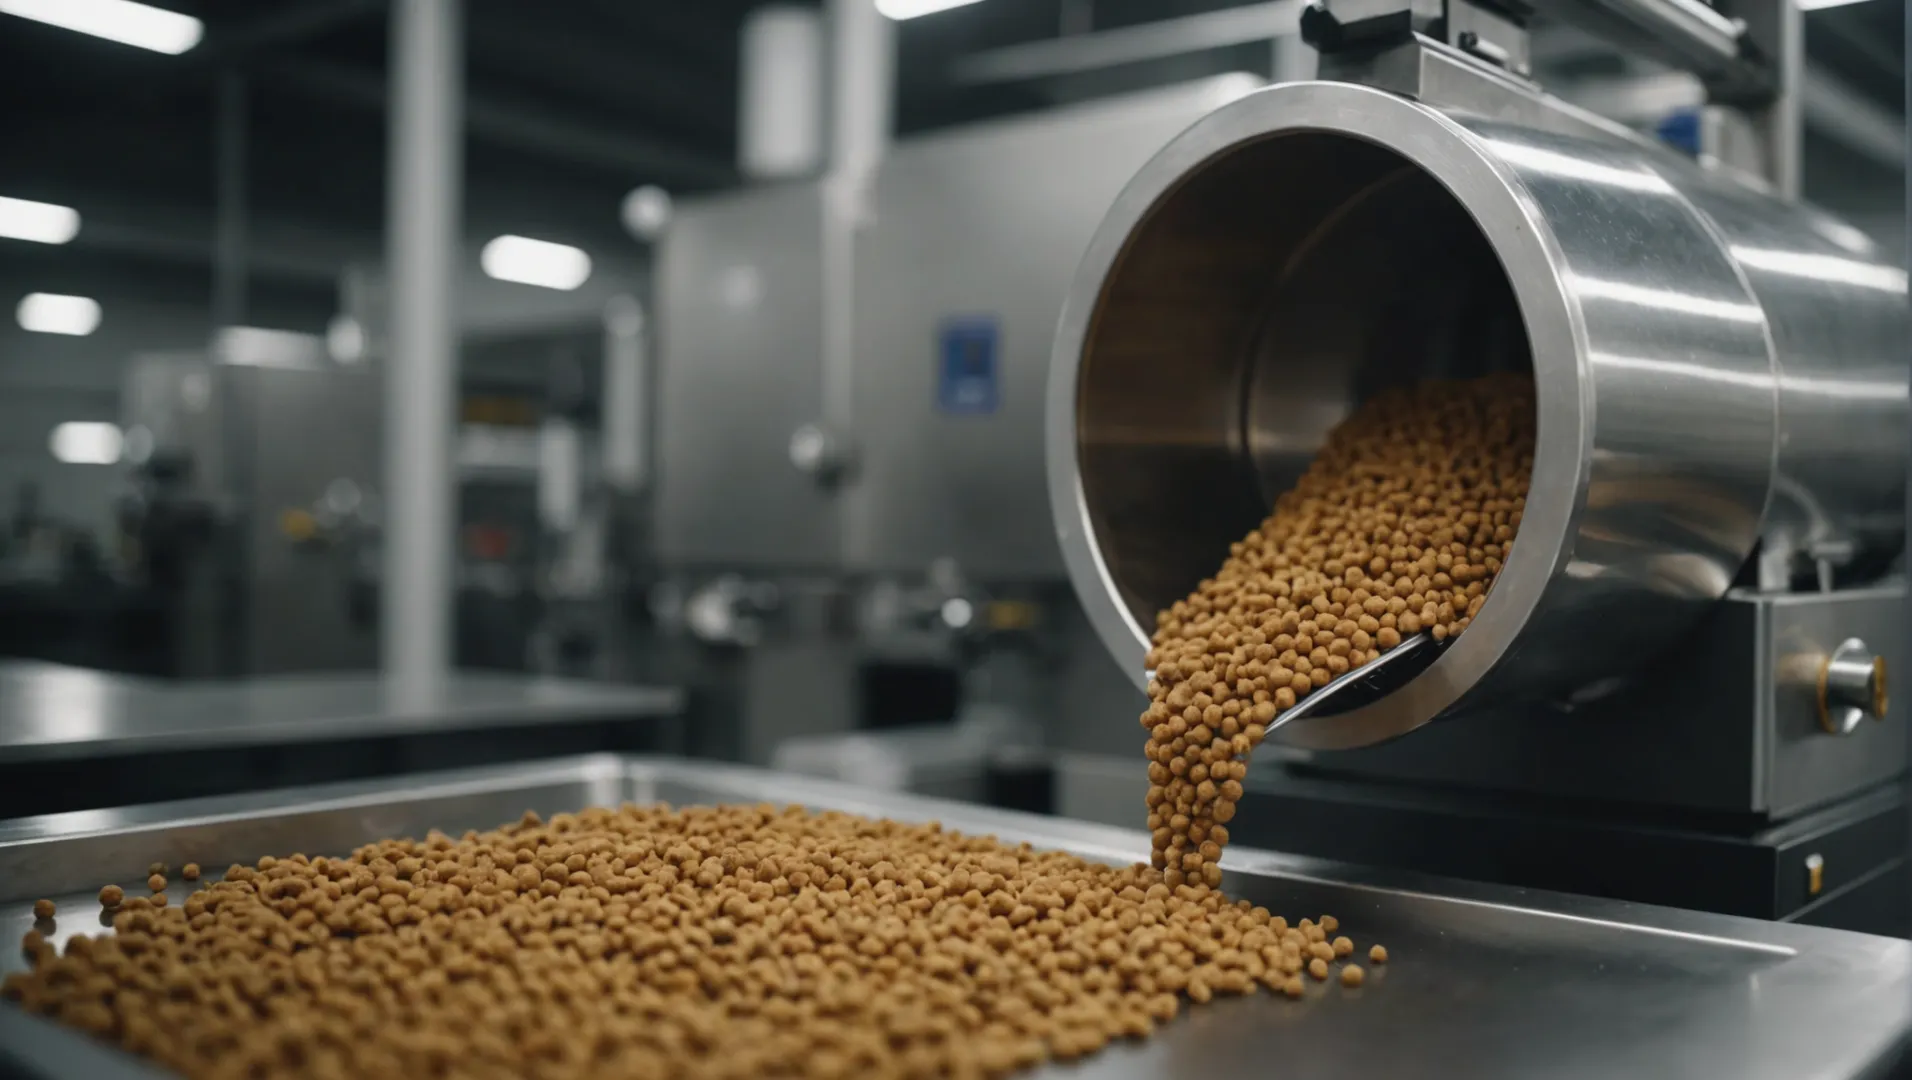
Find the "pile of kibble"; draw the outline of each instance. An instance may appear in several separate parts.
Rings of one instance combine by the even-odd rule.
[[[1521,522],[1535,447],[1534,388],[1529,376],[1499,375],[1474,380],[1430,382],[1385,392],[1363,405],[1335,429],[1295,489],[1280,497],[1268,519],[1236,545],[1216,575],[1160,615],[1146,663],[1154,673],[1142,725],[1148,732],[1148,818],[1155,865],[1170,883],[1221,884],[1220,858],[1242,789],[1249,755],[1279,715],[1316,690],[1423,631],[1439,642],[1462,632],[1479,612]]]
[[[63,956],[31,934],[32,970],[6,979],[4,997],[193,1077],[960,1077],[996,1076],[1050,1059],[1079,1058],[1116,1039],[1145,1037],[1189,1001],[1268,989],[1300,997],[1304,976],[1358,986],[1364,974],[1332,917],[1295,924],[1201,885],[1170,886],[1145,864],[1121,869],[927,826],[768,806],[673,809],[628,806],[524,821],[486,834],[377,842],[342,858],[265,858],[193,893],[181,904],[103,889],[100,902],[116,909],[113,935],[72,937]]]

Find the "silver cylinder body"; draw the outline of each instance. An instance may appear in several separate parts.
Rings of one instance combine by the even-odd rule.
[[[1762,535],[1803,545],[1811,536],[1857,566],[1901,544],[1907,410],[1905,280],[1855,231],[1620,133],[1529,124],[1432,106],[1369,87],[1319,82],[1277,86],[1234,102],[1200,121],[1137,174],[1093,239],[1064,308],[1052,367],[1047,420],[1051,498],[1068,571],[1101,637],[1138,683],[1155,614],[1216,570],[1229,549],[1298,477],[1331,428],[1377,388],[1423,378],[1531,370],[1536,380],[1539,442],[1526,514],[1512,553],[1479,617],[1428,669],[1372,705],[1282,728],[1286,742],[1320,749],[1372,744],[1475,702],[1583,692],[1630,670],[1680,635],[1729,586]]]

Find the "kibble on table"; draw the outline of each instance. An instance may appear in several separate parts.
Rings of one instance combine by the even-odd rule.
[[[1172,887],[1146,863],[1117,868],[923,825],[768,807],[626,808],[524,820],[493,832],[375,842],[345,858],[263,857],[167,908],[164,893],[123,899],[109,936],[72,938],[63,958],[35,934],[22,943],[35,966],[0,983],[0,995],[194,1078],[428,1076],[459,1078],[630,1076],[737,1077],[984,1077],[1095,1052],[1114,1039],[1146,1037],[1190,1001],[1269,990],[1300,997],[1303,948],[1323,948],[1321,923],[1288,921],[1197,883]]]

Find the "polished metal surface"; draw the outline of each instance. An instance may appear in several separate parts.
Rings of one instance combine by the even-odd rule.
[[[858,256],[855,438],[860,462],[846,493],[846,565],[853,571],[909,574],[947,556],[980,580],[1059,579],[1063,573],[1042,472],[1044,397],[1056,321],[1076,263],[1127,178],[1198,117],[1258,83],[1240,75],[1166,88],[908,140],[895,146],[875,180],[871,200],[872,226],[864,232]],[[981,414],[939,409],[940,335],[953,319],[991,324],[997,338],[995,409]]]
[[[0,664],[0,763],[115,756],[152,752],[346,740],[572,722],[588,717],[641,719],[675,716],[685,708],[683,692],[670,688],[630,687],[495,674],[459,674],[419,688],[376,676],[282,676],[230,682],[172,683],[134,679],[43,664]]]
[[[1232,1079],[1266,1075],[1272,1062],[1299,1076],[1449,1077],[1462,1061],[1469,1077],[1839,1078],[1866,1075],[1888,1059],[1904,1027],[1912,984],[1912,943],[1849,933],[1395,874],[1238,848],[1225,857],[1228,889],[1291,918],[1332,911],[1355,940],[1386,942],[1392,957],[1358,990],[1312,983],[1299,1003],[1264,995],[1197,1008],[1146,1043],[1118,1045],[1084,1062],[1031,1075]],[[15,939],[34,923],[27,904],[45,894],[61,905],[51,939],[99,931],[94,893],[104,881],[138,882],[153,859],[216,866],[285,851],[338,852],[379,837],[492,826],[534,809],[544,814],[632,801],[791,803],[949,826],[1113,862],[1139,860],[1147,850],[1146,834],[711,764],[601,756],[573,761],[52,817],[0,825],[0,938]],[[73,1049],[50,1024],[0,1007],[0,1043],[33,1077],[120,1075],[90,1068],[83,1073],[52,1055]],[[0,971],[20,965],[17,950],[4,951]]]
[[[822,295],[819,272],[822,202],[817,185],[792,183],[730,193],[680,204],[658,251],[659,372],[656,543],[658,555],[668,566],[696,568],[829,568],[838,562],[840,530],[835,495],[799,474],[788,456],[793,431],[816,418],[822,406]]]
[[[228,666],[192,674],[259,675],[293,672],[367,670],[379,664],[379,627],[375,618],[353,606],[353,588],[363,580],[356,546],[341,532],[312,543],[299,543],[283,528],[286,513],[323,511],[330,492],[351,492],[352,513],[331,515],[343,525],[381,490],[381,395],[380,375],[364,368],[295,369],[223,365],[216,368],[221,410],[223,473],[237,516],[238,565],[226,568],[236,575],[229,603],[239,608],[235,624],[223,630],[232,636]],[[444,535],[448,557],[451,534]]]
[[[185,473],[164,497],[207,509],[208,534],[158,532],[153,542],[164,542],[182,579],[173,605],[174,672],[186,677],[368,669],[378,664],[377,627],[351,603],[360,569],[346,543],[295,543],[282,528],[282,514],[322,509],[331,492],[349,492],[362,503],[380,489],[380,392],[378,375],[367,369],[287,361],[281,340],[258,333],[221,333],[213,351],[135,356],[122,383],[122,426],[150,434],[151,462],[175,462]],[[147,508],[165,521],[163,508]]]
[[[1883,721],[1888,708],[1886,660],[1876,654],[1860,639],[1851,637],[1822,662],[1819,679],[1819,711],[1822,725],[1836,735],[1851,735],[1866,718]]]
[[[828,188],[802,183],[767,186],[685,202],[660,246],[658,318],[661,336],[657,530],[659,551],[672,568],[845,573],[921,573],[933,560],[953,556],[971,576],[995,580],[1057,579],[1062,573],[1041,473],[1046,379],[1055,324],[1076,263],[1124,180],[1188,124],[1260,80],[1237,74],[903,140],[888,148],[868,180],[855,235],[852,362],[846,376],[830,357],[825,313],[837,311],[818,277],[842,253],[822,251]],[[993,326],[996,340],[994,410],[949,411],[939,405],[944,327],[960,320]]]
[[[1892,704],[1883,723],[1866,722],[1844,737],[1832,737],[1821,724],[1817,690],[1820,668],[1847,638],[1860,637],[1891,667],[1905,663],[1907,625],[1903,582],[1862,589],[1773,595],[1735,588],[1686,638],[1648,658],[1632,679],[1607,685],[1604,694],[1565,707],[1511,703],[1428,725],[1408,739],[1356,750],[1317,754],[1288,750],[1315,772],[1356,779],[1526,794],[1782,821],[1888,783],[1905,770],[1907,742],[1902,703]]]
[[[1154,614],[1193,587],[1291,484],[1334,424],[1379,385],[1532,368],[1538,391],[1539,446],[1521,535],[1479,618],[1426,672],[1371,707],[1285,727],[1281,740],[1314,749],[1359,746],[1404,733],[1456,707],[1569,694],[1633,667],[1686,632],[1729,587],[1775,505],[1791,496],[1865,559],[1896,548],[1903,495],[1906,380],[1904,274],[1836,242],[1853,231],[1705,173],[1677,156],[1632,140],[1501,85],[1480,100],[1509,107],[1446,110],[1364,86],[1306,82],[1262,90],[1206,116],[1136,175],[1093,240],[1064,311],[1051,372],[1048,425],[1049,488],[1069,574],[1106,644],[1138,683]],[[1852,410],[1852,427],[1836,444],[1820,413],[1836,399]],[[1553,117],[1548,126],[1489,116]]]

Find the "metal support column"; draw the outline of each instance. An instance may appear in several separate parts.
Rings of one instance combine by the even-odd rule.
[[[832,0],[828,7],[832,50],[831,123],[831,159],[825,183],[825,218],[823,283],[824,385],[823,415],[826,426],[847,441],[853,439],[851,395],[854,341],[854,237],[866,214],[868,186],[887,148],[891,131],[895,25],[875,9],[874,0]]]
[[[393,0],[387,226],[391,327],[386,377],[383,587],[380,610],[384,670],[402,686],[428,686],[449,670],[453,587],[455,489],[451,468],[456,370],[455,288],[462,196],[462,141],[463,53],[461,0]]]
[[[631,296],[617,296],[607,303],[605,314],[605,372],[601,422],[603,446],[603,476],[608,487],[619,496],[635,495],[646,487],[649,465],[648,455],[650,394],[646,339],[647,329],[644,307]]]
[[[246,315],[248,223],[247,172],[247,87],[243,75],[229,71],[219,78],[216,90],[216,217],[212,319],[214,329],[245,324]]]

